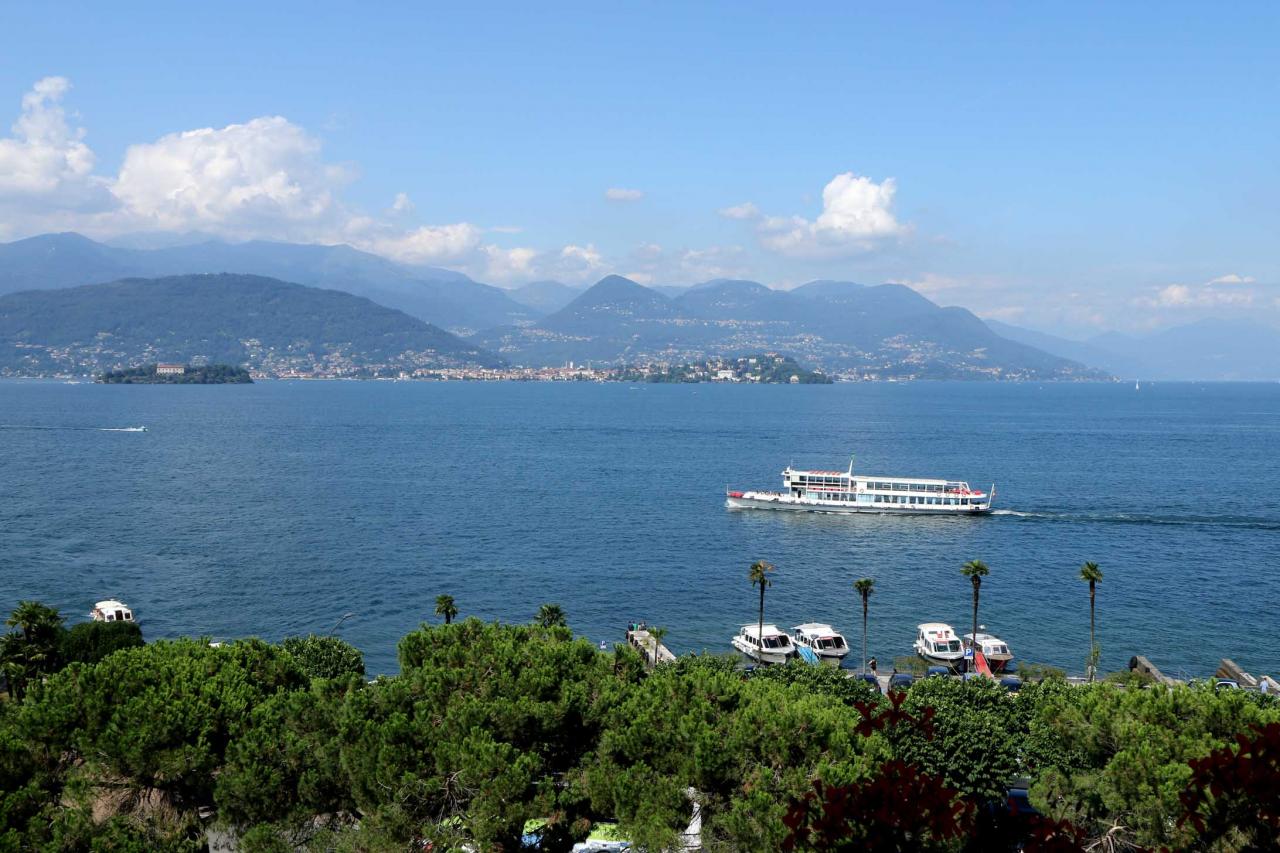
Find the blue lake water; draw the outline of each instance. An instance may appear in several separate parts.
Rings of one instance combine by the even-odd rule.
[[[1102,565],[1097,613],[1104,668],[1117,669],[1138,652],[1173,674],[1207,675],[1225,655],[1257,673],[1280,671],[1280,648],[1271,635],[1280,613],[1280,385],[1190,385],[909,383],[790,386],[276,382],[245,386],[106,386],[6,381],[0,384],[0,609],[24,598],[40,598],[79,619],[99,597],[120,596],[137,610],[147,636],[281,637],[329,630],[348,611],[339,633],[363,649],[371,672],[395,671],[395,640],[431,615],[437,593],[454,594],[462,614],[509,621],[528,620],[542,601],[562,603],[576,632],[614,643],[632,618],[666,625],[674,650],[725,649],[740,623],[754,621],[757,599],[746,578],[748,564],[762,557],[778,565],[765,616],[783,627],[814,619],[835,623],[858,645],[860,606],[851,582],[874,576],[869,647],[883,663],[909,651],[918,621],[969,622],[971,591],[958,569],[969,558],[983,558],[993,571],[982,587],[981,621],[1011,644],[1018,657],[1082,671],[1088,648],[1088,587],[1075,577],[1084,559]],[[777,488],[784,465],[840,469],[853,451],[866,473],[950,477],[998,487],[999,514],[983,518],[839,516],[725,510],[725,486]],[[146,432],[105,431],[139,424]]]

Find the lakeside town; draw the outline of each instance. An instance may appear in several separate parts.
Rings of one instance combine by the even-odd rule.
[[[571,362],[557,367],[485,367],[473,366],[370,370],[346,364],[313,365],[311,369],[292,367],[276,371],[211,364],[206,359],[193,359],[191,364],[161,362],[110,370],[98,375],[97,381],[106,384],[240,384],[253,380],[312,380],[363,379],[387,381],[441,381],[616,382],[676,384],[695,383],[828,384],[834,381],[823,373],[807,370],[790,357],[775,352],[734,358],[712,358],[693,363],[650,362],[620,366],[596,366]]]

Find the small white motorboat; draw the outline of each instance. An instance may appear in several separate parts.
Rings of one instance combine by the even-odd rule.
[[[744,625],[737,636],[732,639],[732,646],[755,662],[768,664],[783,663],[796,656],[797,652],[789,636],[770,623],[764,623],[762,634],[757,624]]]
[[[918,634],[913,646],[916,652],[928,662],[955,668],[964,657],[961,641],[951,626],[944,623],[923,623],[918,626]]]
[[[823,623],[806,623],[793,627],[793,641],[797,647],[806,647],[811,650],[821,662],[838,667],[850,651],[845,638],[830,625]]]
[[[92,620],[98,622],[131,622],[135,621],[133,612],[128,606],[117,600],[111,599],[97,602],[89,614]]]
[[[1014,657],[1008,645],[999,638],[980,630],[976,637],[979,648],[993,673],[1003,671],[1007,665]],[[974,634],[965,634],[962,638],[963,647],[968,648],[973,645]]]

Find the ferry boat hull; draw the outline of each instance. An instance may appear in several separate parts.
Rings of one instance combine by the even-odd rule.
[[[762,509],[801,512],[847,514],[957,515],[985,515],[992,511],[990,503],[965,506],[938,506],[881,504],[863,505],[847,502],[828,501],[798,497],[777,493],[743,492],[729,492],[726,497],[726,509]]]

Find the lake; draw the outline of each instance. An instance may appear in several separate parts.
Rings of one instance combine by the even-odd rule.
[[[95,600],[116,595],[134,607],[149,640],[180,635],[279,638],[291,634],[336,631],[365,652],[369,672],[395,672],[395,640],[432,616],[436,594],[452,593],[463,616],[524,622],[546,601],[562,604],[575,631],[594,641],[618,642],[629,620],[665,625],[674,651],[725,650],[739,625],[756,620],[757,595],[746,579],[753,559],[777,564],[765,617],[785,628],[803,621],[831,621],[859,648],[861,609],[851,581],[875,577],[869,649],[883,664],[908,653],[919,621],[970,622],[971,588],[959,569],[976,557],[992,567],[982,587],[980,620],[1019,656],[1081,672],[1088,652],[1088,591],[1076,574],[1085,559],[1102,565],[1097,612],[1103,669],[1120,669],[1133,654],[1145,654],[1170,675],[1209,675],[1223,656],[1255,673],[1280,671],[1280,653],[1269,646],[1280,593],[1280,384],[1090,384],[870,383],[817,386],[648,385],[561,383],[264,382],[249,386],[107,386],[6,380],[0,390],[0,609],[34,597],[82,620]],[[971,518],[844,516],[725,510],[724,488],[778,488],[783,467],[844,468],[855,451],[858,470],[875,474],[955,478],[997,488],[996,515]]]

